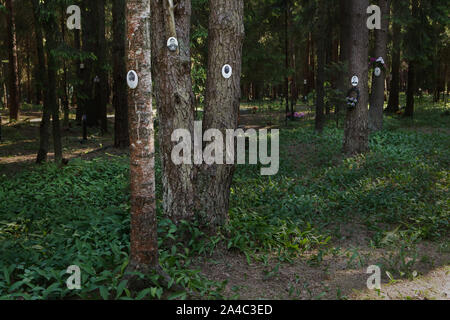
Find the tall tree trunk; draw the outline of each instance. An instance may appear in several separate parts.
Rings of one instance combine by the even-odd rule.
[[[310,71],[308,80],[309,92],[316,89],[315,88],[315,84],[316,86],[315,79],[315,56],[316,54],[315,43],[313,35],[311,34],[310,52],[309,63],[309,71]]]
[[[49,130],[51,113],[49,101],[48,97],[49,97],[48,93],[49,87],[46,85],[42,85],[48,83],[47,78],[47,71],[45,65],[45,56],[43,44],[43,39],[42,26],[40,20],[40,9],[39,0],[32,0],[34,21],[35,28],[37,56],[38,60],[37,69],[37,81],[43,90],[44,94],[43,111],[39,134],[39,148],[36,161],[39,164],[47,161],[47,157],[49,146]]]
[[[414,98],[416,83],[415,66],[415,62],[412,60],[410,60],[408,66],[408,80],[406,96],[406,104],[404,116],[409,117],[413,117],[414,113]]]
[[[385,96],[385,82],[386,74],[383,69],[379,77],[373,75],[372,82],[372,92],[370,98],[369,121],[369,130],[374,131],[382,130],[383,126],[383,116]],[[384,61],[387,61],[387,48],[389,24],[390,0],[378,0],[378,4],[381,10],[382,19],[381,24],[381,29],[375,31],[375,58],[382,57]]]
[[[181,220],[192,220],[194,216],[194,187],[193,182],[194,166],[189,164],[175,165],[170,157],[176,142],[171,142],[171,135],[177,129],[186,129],[193,135],[195,100],[192,89],[190,47],[190,32],[191,0],[178,0],[176,8],[170,8],[168,0],[151,0],[152,57],[153,73],[160,128],[159,133],[163,172],[163,208],[167,216],[177,223]],[[171,52],[166,45],[168,39],[173,36],[177,38],[179,45],[178,50]],[[174,19],[170,18],[172,11]]]
[[[33,67],[34,68],[33,71],[35,81],[34,82],[35,88],[35,92],[34,99],[35,99],[34,103],[35,105],[39,105],[42,103],[43,97],[43,92],[42,94],[43,88],[43,83],[42,85],[39,81],[40,77],[39,73],[40,71],[40,67],[39,62],[36,62]]]
[[[15,21],[15,17],[14,0],[6,0],[7,18],[8,47],[9,59],[9,87],[8,85],[9,93],[9,107],[10,121],[14,120],[18,120],[20,99],[19,96],[19,87],[18,68],[17,45],[16,40]]]
[[[129,270],[146,273],[159,267],[158,256],[157,225],[155,194],[155,151],[152,102],[151,54],[150,41],[150,2],[146,0],[127,0],[127,18],[128,24],[127,28],[128,40],[128,69],[136,72],[139,80],[137,88],[128,90],[130,141],[131,217],[131,234],[130,241],[131,249]],[[141,287],[136,278],[131,278],[130,287],[134,289]]]
[[[228,1],[216,0],[209,0],[210,9],[208,41],[208,64],[205,105],[205,111],[203,121],[203,130],[214,129],[220,130],[225,138],[227,129],[236,129],[237,125],[240,102],[240,87],[242,52],[244,33],[244,26],[243,19],[244,5],[243,0],[232,0]],[[234,164],[226,164],[225,158],[223,164],[201,165],[197,174],[196,195],[196,208],[200,215],[201,222],[211,231],[224,224],[228,219],[230,188],[235,168]],[[222,76],[222,67],[226,64],[230,64],[233,74],[228,80]],[[226,155],[225,145],[222,155]]]
[[[83,84],[82,87],[82,96],[81,103],[83,112],[82,113],[82,117],[90,128],[98,125],[99,111],[99,101],[94,98],[96,98],[95,94],[98,93],[98,86],[94,81],[97,71],[98,60],[94,62],[91,58],[87,58],[83,62],[84,67],[81,71]],[[90,0],[83,0],[83,7],[84,11],[82,14],[82,49],[85,54],[93,54],[97,56],[98,46],[97,40],[98,36],[97,18],[97,3]]]
[[[26,68],[27,80],[26,84],[27,94],[27,99],[26,101],[31,104],[32,102],[32,78],[31,73],[32,75],[31,60],[30,53],[31,49],[31,45],[30,44],[31,40],[29,36],[28,35],[26,45],[27,43],[26,54]]]
[[[54,151],[55,162],[59,163],[63,160],[62,151],[62,147],[59,114],[59,107],[57,101],[57,73],[58,67],[56,59],[53,52],[58,47],[58,40],[54,30],[58,30],[57,24],[53,16],[47,18],[44,24],[46,39],[47,65],[48,87],[47,93],[48,97],[49,108],[51,112],[52,120],[52,132]],[[49,6],[48,1],[45,5]]]
[[[76,83],[74,86],[74,92],[73,94],[75,98],[76,102],[76,122],[81,124],[83,113],[83,105],[81,101],[82,87],[83,89],[82,82],[82,72],[80,67],[81,65],[81,60],[76,58],[75,63],[75,67],[77,79]],[[81,53],[81,30],[75,28],[74,33],[74,46],[78,53]]]
[[[332,75],[325,75],[325,69],[331,65],[333,57],[333,31],[332,18],[334,13],[332,7],[328,1],[324,14],[324,18],[321,22],[325,25],[324,28],[324,39],[321,41],[324,41],[325,58],[324,69],[324,81],[328,81],[332,87],[333,84]],[[330,115],[330,103],[325,103],[325,99],[324,102],[325,113],[327,117]],[[325,91],[325,84],[324,87],[324,98],[326,94]]]
[[[401,54],[401,25],[397,22],[393,21],[393,26],[392,51],[392,68],[391,73],[392,75],[390,88],[388,104],[386,111],[390,113],[396,113],[399,109],[400,82],[400,76]],[[393,12],[394,18],[400,14],[400,0],[392,0],[393,6]]]
[[[413,117],[414,113],[414,96],[416,88],[416,64],[417,64],[415,56],[417,54],[416,49],[411,43],[409,46],[408,76],[407,90],[406,95],[406,106],[404,116],[409,117]],[[413,20],[408,29],[408,39],[414,39],[417,30],[420,26],[420,21],[418,21],[419,13],[419,0],[411,0],[411,15]]]
[[[289,15],[290,1],[288,0],[284,0],[285,10],[284,16],[285,20],[285,26],[284,24],[285,32],[285,66],[285,94],[286,116],[286,123],[287,125],[287,121],[289,112],[289,57],[289,31],[288,33],[289,25]],[[292,113],[290,117],[293,117]]]
[[[297,84],[296,61],[296,46],[297,42],[294,35],[292,28],[293,24],[292,9],[292,2],[289,0],[288,5],[288,54],[289,58],[290,78],[291,78],[290,83],[290,111],[292,114],[295,112],[295,108],[298,98]]]
[[[63,122],[63,127],[68,127],[69,125],[69,115],[70,111],[69,106],[68,80],[68,72],[65,58],[63,58],[63,65],[62,98],[62,102],[64,115]],[[66,34],[65,30],[66,28],[65,11],[65,7],[63,5],[62,9],[61,18],[60,25],[61,23],[62,42],[64,43],[66,39]]]
[[[327,28],[326,25],[328,23],[326,20],[326,8],[327,4],[324,2],[327,0],[319,0],[318,9],[318,17],[319,15],[318,25],[316,26],[317,60],[317,67],[316,90],[316,103],[315,126],[315,130],[321,133],[323,131],[325,119],[324,112],[324,104],[325,92],[324,88],[325,76],[326,48],[326,44],[327,38],[325,33]]]
[[[3,78],[4,80],[2,85],[3,87],[4,103],[4,107],[6,107],[9,105],[8,90],[8,79],[7,81],[8,76],[9,68],[8,64],[3,64],[2,62],[2,70]]]
[[[439,102],[440,96],[440,90],[446,88],[443,86],[441,86],[441,82],[442,78],[440,74],[443,66],[441,63],[441,59],[439,55],[439,52],[436,47],[434,50],[434,56],[432,64],[433,74],[433,102],[435,103]]]
[[[97,65],[97,75],[99,79],[98,86],[97,98],[99,103],[97,107],[97,114],[98,121],[100,124],[102,134],[108,132],[107,121],[107,104],[109,99],[108,88],[108,83],[107,62],[105,28],[105,0],[96,0],[97,18],[96,16],[97,26],[97,44],[95,53],[98,59],[96,63]]]
[[[349,63],[349,72],[351,76],[356,75],[359,79],[358,89],[360,90],[360,97],[356,107],[347,111],[344,135],[343,151],[347,155],[352,155],[368,151],[368,104],[369,100],[368,91],[368,65],[367,60],[368,56],[369,36],[368,30],[366,24],[366,11],[369,4],[369,0],[349,0],[349,8],[348,17],[350,25],[347,34],[349,38],[348,42],[350,46]],[[348,79],[349,86],[350,88],[350,79]]]
[[[113,0],[113,68],[114,72],[113,77],[113,104],[115,112],[114,135],[114,146],[118,148],[124,148],[129,146],[128,117],[127,89],[126,84],[126,68],[125,57],[126,51],[125,47],[126,41],[126,16],[125,12],[126,6],[126,0]]]
[[[304,60],[304,69],[303,73],[304,89],[303,95],[305,100],[309,93],[309,82],[308,84],[310,70],[309,69],[309,63],[310,53],[309,55],[311,43],[309,35],[308,34],[308,38],[306,41],[306,48]]]
[[[340,16],[340,21],[339,38],[340,46],[339,59],[342,70],[339,79],[338,88],[344,97],[347,92],[349,85],[348,86],[350,76],[349,71],[349,66],[350,46],[348,34],[348,30],[350,29],[348,16],[349,4],[346,0],[339,0]],[[337,127],[339,124],[339,110],[345,110],[346,107],[345,100],[341,100],[343,101],[337,107],[337,112],[336,117]]]

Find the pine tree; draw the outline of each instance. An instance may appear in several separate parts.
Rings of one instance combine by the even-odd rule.
[[[19,96],[19,84],[18,67],[17,44],[15,26],[15,15],[14,0],[6,0],[7,18],[7,33],[9,60],[9,100],[8,98],[9,105],[10,121],[14,120],[18,120],[20,99]]]
[[[372,92],[370,98],[369,121],[369,129],[372,131],[380,131],[383,127],[383,116],[385,96],[385,82],[386,72],[382,68],[381,75],[377,76],[373,75],[372,82]],[[387,59],[387,50],[388,38],[389,24],[390,0],[379,0],[378,4],[381,10],[381,30],[375,30],[375,57],[377,60],[380,56],[385,62]]]
[[[176,223],[182,220],[192,220],[194,216],[194,166],[189,164],[175,165],[171,158],[172,150],[176,143],[171,141],[171,136],[176,129],[187,129],[193,135],[195,100],[192,87],[191,70],[190,37],[191,0],[183,0],[177,1],[176,11],[173,5],[173,1],[163,0],[151,1],[151,24],[152,58],[156,103],[158,107],[159,135],[159,141],[163,172],[163,206],[165,214]],[[175,37],[179,45],[177,50],[171,52],[167,46],[167,42],[170,37]]]
[[[349,22],[349,28],[346,33],[348,40],[347,45],[349,45],[349,73],[351,77],[356,76],[359,78],[358,88],[360,92],[359,100],[355,108],[349,108],[347,112],[345,125],[343,150],[345,155],[352,155],[368,151],[368,104],[369,100],[368,89],[368,56],[369,36],[366,20],[366,11],[369,4],[369,0],[349,0],[348,4],[349,6],[348,18]],[[350,79],[348,79],[348,85],[350,88]]]
[[[125,59],[126,45],[126,0],[113,0],[113,67],[113,104],[115,112],[114,137],[114,147],[123,148],[129,146],[128,119],[127,89],[126,80],[126,63]]]
[[[208,40],[208,66],[205,105],[203,124],[203,130],[214,129],[220,130],[225,138],[227,129],[237,129],[237,124],[241,91],[240,87],[242,52],[244,36],[244,23],[243,19],[244,7],[243,0],[232,0],[228,1],[216,0],[209,0],[210,10]],[[230,188],[234,172],[236,166],[225,164],[225,159],[223,164],[214,164],[210,165],[204,164],[199,168],[196,184],[196,207],[201,217],[201,222],[209,229],[213,231],[217,227],[223,225],[228,219]],[[222,76],[222,70],[226,64],[230,64],[232,75],[227,79]],[[222,155],[226,155],[225,149]]]

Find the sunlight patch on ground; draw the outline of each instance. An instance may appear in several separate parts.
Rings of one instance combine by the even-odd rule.
[[[357,293],[351,298],[356,299],[385,300],[450,300],[450,267],[449,265],[433,270],[424,276],[420,276],[413,280],[404,280],[394,281],[393,283],[382,285],[380,292],[366,290],[366,291]]]

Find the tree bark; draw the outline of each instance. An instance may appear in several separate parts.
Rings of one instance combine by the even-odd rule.
[[[80,68],[81,60],[76,58],[75,63],[75,67],[77,79],[78,80],[74,86],[74,92],[73,94],[76,100],[76,121],[79,125],[81,123],[83,114],[82,105],[81,99],[82,99],[81,95],[82,87],[82,72]],[[74,46],[78,53],[81,53],[81,33],[79,29],[75,29],[74,32]]]
[[[107,96],[107,75],[105,67],[106,59],[105,19],[105,0],[96,0],[88,4],[88,9],[90,10],[89,33],[90,40],[92,45],[91,49],[96,58],[96,59],[92,64],[91,77],[91,92],[93,88],[93,94],[91,95],[92,103],[87,110],[87,126],[94,127],[100,126],[102,133],[107,132],[107,117],[106,112]]]
[[[284,24],[285,31],[285,35],[284,33],[285,39],[285,73],[285,95],[286,117],[286,123],[287,125],[288,115],[290,112],[289,108],[289,54],[289,34],[288,30],[289,22],[288,23],[289,15],[289,9],[290,5],[289,0],[284,0],[285,12],[284,11],[285,25]],[[290,117],[293,117],[292,113]]]
[[[80,65],[80,73],[82,81],[80,88],[80,94],[78,97],[78,103],[80,104],[81,114],[83,125],[87,123],[91,126],[96,124],[96,116],[95,109],[93,105],[93,72],[94,64],[91,58],[86,58],[80,63],[84,65],[82,69]],[[95,29],[95,18],[94,13],[95,3],[90,0],[82,0],[82,20],[81,18],[82,26],[82,51],[86,54],[90,54],[94,52],[95,48],[95,37],[96,33]]]
[[[333,6],[328,1],[326,7],[325,7],[323,23],[324,25],[324,30],[322,42],[324,40],[325,61],[324,66],[324,86],[323,90],[324,94],[324,108],[326,117],[323,119],[326,120],[330,114],[331,110],[331,102],[325,103],[325,98],[326,94],[325,89],[325,81],[328,81],[330,85],[330,88],[333,88],[334,83],[332,74],[325,74],[325,69],[330,66],[333,61],[333,23],[332,19],[334,14]]]
[[[54,16],[49,16],[45,22],[44,25],[46,40],[47,64],[48,89],[47,93],[48,97],[49,108],[52,118],[52,131],[55,163],[59,163],[63,160],[59,113],[59,107],[57,101],[57,73],[58,67],[56,59],[53,52],[58,47],[58,40],[55,32],[58,28]],[[48,7],[50,6],[48,1],[46,1],[47,10],[51,10]]]
[[[63,127],[67,128],[69,125],[69,118],[70,108],[68,86],[68,72],[67,67],[66,60],[67,59],[63,58],[63,67],[62,96],[62,102],[64,115],[63,120]],[[60,23],[61,24],[62,42],[64,43],[66,39],[66,33],[65,31],[66,27],[65,12],[65,8],[66,7],[62,6],[61,18]]]
[[[291,0],[289,0],[287,8],[288,20],[287,27],[288,25],[288,53],[289,61],[290,81],[289,85],[290,89],[290,111],[292,115],[295,111],[296,104],[298,99],[297,81],[296,64],[296,46],[297,42],[295,38],[295,35],[293,31],[293,25],[294,23],[293,18],[293,14],[292,10],[293,4]]]
[[[346,0],[340,0],[339,4],[340,12],[340,28],[339,32],[340,46],[339,59],[342,70],[339,80],[338,88],[341,92],[344,97],[347,92],[350,74],[349,73],[349,66],[350,46],[348,34],[350,28],[348,16],[349,4]],[[337,113],[336,117],[337,125],[339,125],[339,110],[345,110],[346,106],[344,99],[337,108]]]
[[[31,53],[30,55],[31,49],[30,41],[30,37],[28,34],[26,44],[26,69],[27,81],[26,83],[27,97],[26,101],[31,104],[32,102],[32,79],[31,72],[32,74],[31,61]]]
[[[308,33],[308,38],[306,41],[306,49],[304,58],[303,77],[304,84],[303,93],[304,98],[305,100],[309,93],[309,82],[308,84],[310,70],[309,69],[310,48],[311,44],[310,38]]]
[[[377,77],[373,74],[372,83],[372,91],[370,99],[369,120],[369,130],[375,132],[383,129],[383,116],[385,96],[385,83],[386,73],[383,69],[381,75]],[[375,31],[375,58],[382,57],[387,62],[387,48],[389,24],[390,0],[378,0],[378,4],[381,10],[382,21],[381,22],[381,29]]]
[[[326,17],[327,3],[325,3],[325,0],[319,0],[318,7],[318,17],[319,15],[318,23],[316,31],[317,66],[316,89],[316,103],[315,126],[315,130],[320,133],[323,131],[325,121],[324,108],[325,91],[324,87],[325,77],[326,49],[326,31],[327,27],[326,26],[327,22]]]
[[[45,65],[45,56],[43,42],[42,26],[40,20],[40,9],[39,0],[32,0],[35,29],[37,54],[38,60],[37,69],[37,81],[43,89],[44,94],[43,111],[39,134],[39,148],[36,161],[39,164],[47,161],[47,157],[49,145],[49,131],[51,112],[48,96],[48,85],[42,85],[48,83],[47,78],[47,71]]]
[[[243,20],[244,6],[243,0],[232,0],[228,1],[216,0],[209,0],[210,9],[208,43],[208,64],[205,105],[205,111],[203,121],[203,130],[214,129],[220,130],[225,138],[227,129],[236,129],[240,102],[240,87],[242,52],[244,36],[244,24]],[[224,164],[214,164],[210,165],[204,164],[200,167],[197,175],[196,194],[196,206],[201,223],[211,231],[224,224],[228,219],[230,188],[236,165],[231,164],[227,165],[224,158]],[[232,68],[232,76],[226,80],[222,75],[222,67],[228,63]],[[226,155],[225,144],[224,145],[223,155]]]
[[[408,80],[406,96],[406,104],[404,116],[407,117],[413,117],[414,113],[414,96],[416,88],[416,53],[417,55],[416,48],[411,44],[409,44],[409,49],[408,72]],[[419,12],[419,0],[411,0],[411,11],[412,21],[408,29],[408,39],[414,39],[414,36],[420,26],[420,22],[418,20]]]
[[[97,24],[97,44],[95,53],[97,57],[96,65],[97,74],[99,81],[97,87],[98,88],[97,95],[98,102],[97,109],[97,119],[100,124],[101,131],[103,134],[108,132],[107,119],[107,104],[109,99],[108,88],[107,58],[106,48],[105,23],[105,0],[96,0],[96,9],[97,14],[96,18]]]
[[[410,60],[408,66],[408,80],[406,96],[406,104],[404,116],[407,117],[413,117],[414,113],[414,98],[416,83],[415,66],[415,62],[412,60]]]
[[[40,83],[40,76],[39,71],[40,73],[40,67],[38,59],[35,56],[35,62],[33,65],[34,87],[35,86],[34,102],[32,102],[36,105],[40,105],[42,103],[43,97],[43,85],[44,84]],[[37,38],[37,35],[34,36]]]
[[[366,11],[369,4],[369,0],[349,0],[349,7],[348,17],[350,25],[347,34],[350,46],[349,55],[349,72],[351,76],[356,75],[359,79],[358,87],[360,91],[360,97],[357,106],[353,109],[348,109],[346,117],[343,148],[344,154],[349,156],[368,151],[368,102],[369,98],[368,93],[368,65],[367,61],[368,57],[369,35],[366,23]],[[350,79],[348,79],[349,86],[350,88]]]
[[[20,104],[19,91],[18,64],[17,47],[15,25],[15,17],[14,0],[6,0],[7,18],[7,28],[8,38],[7,36],[9,59],[9,98],[8,100],[9,104],[8,108],[9,108],[10,121],[18,120],[19,112],[19,102]]]
[[[158,257],[157,224],[155,194],[155,151],[153,121],[150,33],[150,2],[146,0],[127,0],[128,69],[136,72],[139,80],[137,88],[128,90],[129,119],[130,135],[130,169],[131,191],[131,236],[130,240],[131,250],[129,270],[146,273],[159,266]],[[128,285],[134,289],[140,286],[136,278],[132,278]]]
[[[193,135],[195,100],[192,89],[190,47],[190,32],[191,0],[178,0],[176,8],[169,8],[169,0],[151,0],[152,56],[153,73],[160,128],[159,129],[159,136],[163,173],[163,206],[165,214],[177,224],[181,220],[192,220],[194,216],[194,186],[193,182],[194,166],[189,164],[176,165],[172,162],[171,155],[172,150],[176,143],[171,141],[171,136],[175,129],[186,129]],[[179,46],[177,51],[171,52],[167,47],[167,41],[171,36],[176,36]],[[174,10],[173,15],[175,22],[176,35],[173,34],[172,21],[170,10]]]
[[[390,113],[396,113],[399,109],[400,80],[401,51],[401,25],[395,21],[393,22],[392,55],[392,62],[391,81],[389,97],[388,104],[386,111]],[[393,13],[394,17],[400,14],[400,0],[392,0],[393,6]]]
[[[114,71],[113,78],[113,104],[115,112],[114,137],[114,146],[117,148],[125,148],[129,146],[128,119],[127,86],[126,85],[126,66],[125,57],[126,51],[125,47],[126,39],[126,25],[126,0],[113,0],[113,67]]]
[[[310,71],[308,80],[309,92],[310,92],[316,89],[315,86],[316,85],[315,80],[315,56],[316,54],[315,43],[313,35],[311,34],[310,52],[309,63],[309,71]]]

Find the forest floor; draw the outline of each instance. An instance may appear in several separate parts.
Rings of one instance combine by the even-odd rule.
[[[332,116],[323,135],[317,136],[313,131],[313,114],[309,107],[297,106],[296,111],[304,111],[307,116],[299,121],[284,123],[284,115],[276,105],[243,104],[239,125],[249,128],[281,128],[280,173],[273,177],[260,177],[259,166],[239,166],[233,181],[229,224],[216,237],[207,237],[194,226],[176,227],[160,215],[160,263],[177,282],[189,287],[203,298],[262,299],[450,299],[449,173],[450,161],[450,105],[432,104],[427,98],[420,102],[414,120],[404,119],[400,116],[385,116],[385,130],[371,136],[370,153],[345,160],[340,151],[343,118],[338,129]],[[0,299],[69,298],[75,295],[82,298],[133,298],[169,297],[157,284],[135,297],[122,287],[120,279],[128,259],[128,152],[112,148],[112,135],[90,130],[88,142],[81,144],[81,128],[73,124],[63,130],[64,157],[71,160],[63,169],[51,164],[40,166],[34,164],[38,144],[39,110],[23,113],[19,123],[2,125],[3,140],[0,144],[0,252]],[[65,289],[65,267],[76,263],[89,277],[83,277],[83,289],[75,294]],[[367,267],[377,264],[381,269],[382,286],[380,291],[367,289]],[[173,242],[187,232],[193,236],[189,243]],[[157,169],[157,180],[161,179],[161,171]],[[157,191],[160,199],[160,182]]]
[[[34,164],[39,146],[39,128],[42,114],[38,111],[29,111],[20,113],[19,120],[15,123],[9,123],[9,118],[6,111],[0,111],[3,119],[3,140],[0,144],[0,174],[12,175]],[[88,141],[82,141],[82,134],[81,127],[76,125],[72,118],[68,126],[64,128],[61,121],[62,130],[61,132],[64,158],[69,159],[78,158],[89,159],[96,155],[104,154],[108,148],[113,153],[124,153],[120,150],[113,149],[113,134],[110,132],[102,135],[98,129],[89,130]],[[54,156],[53,150],[49,149],[48,160],[53,162]],[[114,119],[108,116],[110,130],[113,130]],[[49,141],[52,143],[52,136]]]

